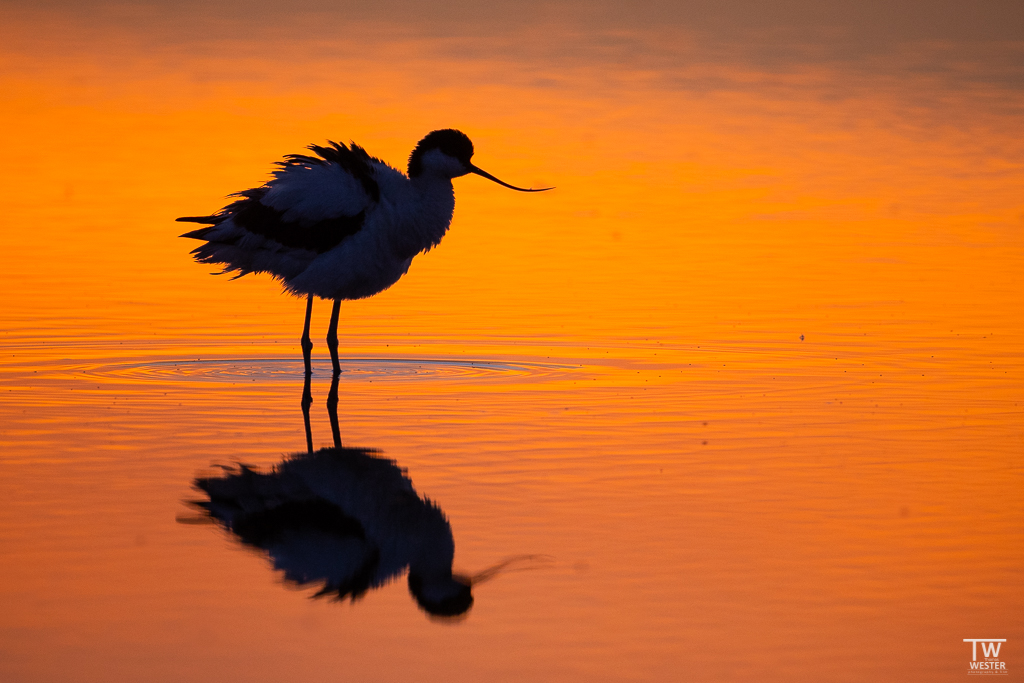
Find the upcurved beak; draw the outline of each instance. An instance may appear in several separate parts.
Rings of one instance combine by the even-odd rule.
[[[468,165],[470,172],[479,175],[510,189],[525,192],[539,192],[554,189],[554,187],[535,189],[527,189],[514,186],[502,181],[472,164]]]

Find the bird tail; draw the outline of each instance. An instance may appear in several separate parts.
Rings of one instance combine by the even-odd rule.
[[[195,239],[206,239],[206,236],[220,221],[217,216],[193,216],[189,217],[180,217],[175,220],[178,222],[189,222],[205,224],[209,226],[184,233],[180,237]]]
[[[207,239],[207,235],[217,226],[209,226],[190,231],[180,235],[179,237],[201,240]],[[177,220],[183,220],[182,218]]]

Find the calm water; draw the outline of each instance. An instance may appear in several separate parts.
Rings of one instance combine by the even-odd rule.
[[[547,5],[472,7],[391,4],[375,9],[151,5],[126,7],[5,6],[0,12],[0,142],[4,150],[0,330],[0,673],[2,681],[455,680],[963,681],[972,653],[964,638],[1001,637],[1009,678],[1022,675],[1024,548],[1024,141],[1024,20],[1014,4],[965,17],[948,7],[788,6],[769,16],[742,5],[693,8]],[[342,307],[338,426],[344,446],[367,449],[389,485],[335,467],[310,478],[368,501],[432,501],[450,525],[456,574],[472,575],[518,557],[472,591],[473,607],[456,620],[432,617],[413,599],[401,567],[408,538],[440,540],[414,526],[359,511],[364,536],[330,537],[294,521],[245,539],[200,514],[196,477],[225,477],[241,462],[265,473],[305,466],[300,331],[304,304],[264,277],[231,281],[191,262],[174,217],[216,210],[228,193],[263,182],[273,160],[324,139],[355,140],[399,168],[425,131],[458,126],[475,140],[478,165],[517,185],[557,185],[546,195],[519,195],[472,177],[456,180],[458,205],[451,233],[387,293]],[[329,305],[314,306],[313,447],[332,446],[325,332]],[[381,567],[357,601],[314,597],[325,581]],[[358,554],[377,543],[379,565]]]

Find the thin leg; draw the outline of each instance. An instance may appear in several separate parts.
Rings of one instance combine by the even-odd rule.
[[[331,356],[333,368],[333,374],[335,379],[341,372],[338,354],[338,344],[337,329],[339,318],[341,299],[334,299],[328,334],[326,340]]]
[[[307,378],[311,373],[311,352],[313,345],[309,336],[310,324],[313,301],[313,294],[308,295],[305,318],[303,335],[300,341],[304,359],[305,371]]]
[[[327,405],[335,448],[342,448],[337,408],[339,402],[338,395],[339,374],[334,374],[327,401]]]
[[[311,388],[311,373],[307,372],[305,375],[304,387],[301,405],[304,419],[305,431],[308,453],[313,454],[313,446],[310,417],[310,407],[312,403]]]

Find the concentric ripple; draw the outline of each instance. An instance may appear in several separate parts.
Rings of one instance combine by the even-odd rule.
[[[273,358],[239,358],[235,359],[205,359],[102,363],[83,369],[83,374],[90,377],[131,381],[239,383],[244,382],[297,382],[303,378],[303,366],[301,360]],[[341,359],[341,380],[378,381],[470,380],[501,381],[548,378],[579,369],[579,366],[511,361],[443,359],[360,358],[356,359]],[[316,375],[331,375],[330,361],[314,361],[313,370]]]

